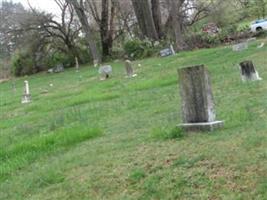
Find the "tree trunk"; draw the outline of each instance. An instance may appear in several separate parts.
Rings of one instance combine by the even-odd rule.
[[[140,29],[144,36],[145,36],[153,40],[157,40],[159,39],[154,22],[150,6],[148,0],[132,0],[132,4],[135,12]]]
[[[74,8],[81,24],[84,32],[85,33],[89,48],[90,48],[90,52],[94,60],[95,61],[93,62],[97,64],[101,62],[101,58],[97,49],[96,44],[92,35],[92,31],[90,27],[89,23],[87,19],[83,5],[83,3],[81,0],[80,4],[76,1],[78,0],[67,0]]]
[[[172,24],[174,31],[175,36],[176,50],[183,50],[187,48],[187,44],[185,42],[183,37],[182,26],[183,19],[180,18],[182,17],[178,14],[181,12],[179,12],[185,0],[171,0],[171,8]]]
[[[156,30],[158,35],[160,39],[164,36],[162,29],[162,21],[161,17],[160,4],[159,0],[151,0],[152,12],[152,14]]]
[[[109,0],[102,0],[102,8],[101,17],[100,28],[100,32],[102,48],[102,53],[103,57],[109,56],[110,55],[110,51],[108,41],[108,35],[109,29],[108,31],[109,23]]]

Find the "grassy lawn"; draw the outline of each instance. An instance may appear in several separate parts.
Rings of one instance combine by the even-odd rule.
[[[267,199],[267,47],[260,49],[256,48],[260,41],[251,44],[249,49],[239,53],[234,52],[229,48],[223,47],[182,53],[166,58],[153,58],[135,62],[135,67],[138,77],[133,79],[126,79],[123,63],[117,62],[112,63],[114,71],[111,80],[99,81],[97,69],[85,65],[79,73],[72,69],[60,74],[41,74],[0,84],[0,199],[14,200],[27,199],[72,200],[105,199],[109,200],[152,199],[206,199]],[[177,68],[205,63],[210,73],[216,105],[217,119],[226,121],[224,129],[211,133],[182,134],[174,140],[174,127],[181,122],[180,103]],[[238,63],[248,59],[252,59],[263,81],[243,83],[241,81]],[[23,83],[25,79],[29,80],[33,103],[21,106],[20,101],[23,89]],[[11,87],[15,84],[16,90]]]

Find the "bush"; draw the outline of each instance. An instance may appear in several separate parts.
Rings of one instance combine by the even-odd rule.
[[[12,57],[11,59],[12,71],[15,76],[20,76],[29,75],[35,73],[36,73],[37,69],[36,71],[34,64],[34,60],[32,56],[29,52],[25,51],[17,51]]]
[[[153,47],[153,46],[152,42],[145,40],[146,41],[141,41],[137,39],[133,40],[132,40],[125,43],[124,48],[125,51],[128,57],[134,59],[140,59],[152,56],[155,52],[155,50]]]
[[[210,35],[204,32],[198,32],[186,38],[186,41],[188,45],[192,48],[210,48],[220,44],[221,43],[220,38],[218,34],[214,35]]]
[[[49,68],[54,67],[59,64],[63,64],[64,67],[68,68],[72,66],[74,66],[75,58],[72,56],[64,53],[58,52],[54,52],[47,56],[45,63],[46,61],[46,64]]]

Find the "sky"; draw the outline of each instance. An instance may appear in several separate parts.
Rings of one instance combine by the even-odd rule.
[[[55,0],[29,0],[30,3],[32,7],[36,8],[37,9],[58,15],[59,15],[60,12],[59,9],[57,5],[54,1]],[[28,5],[28,1],[26,0],[12,0],[12,1],[17,3],[20,2],[23,6],[27,8],[29,7]],[[2,0],[0,0],[1,3]]]

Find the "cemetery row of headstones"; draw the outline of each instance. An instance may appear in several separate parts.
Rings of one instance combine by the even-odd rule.
[[[183,124],[177,125],[188,131],[212,131],[223,126],[225,122],[216,120],[216,116],[213,97],[212,90],[208,73],[203,65],[179,69],[178,71],[180,82],[180,94],[182,98],[182,106]],[[240,63],[241,77],[243,81],[253,81],[262,80],[254,66],[252,61],[245,61]]]
[[[196,66],[178,69],[179,78],[180,82],[180,94],[182,98],[181,106],[182,105],[183,124],[178,125],[188,131],[211,131],[224,125],[224,121],[217,121],[216,119],[215,108],[213,98],[212,90],[208,73],[204,65]],[[262,80],[259,75],[252,62],[253,61],[245,61],[240,63],[241,77],[242,81],[251,81]],[[23,104],[31,102],[31,96],[28,81],[24,81],[24,92],[21,103]],[[110,65],[106,65],[99,68],[99,72],[102,76],[101,75],[101,80],[106,80],[110,75],[112,71],[112,67]],[[127,60],[125,62],[125,68],[127,73],[127,77],[135,77],[136,75],[133,70],[132,66],[131,61]]]
[[[100,80],[104,80],[108,79],[111,75],[112,71],[112,67],[109,65],[100,66],[98,71],[101,76]],[[130,60],[126,60],[125,63],[125,67],[127,75],[128,78],[132,78],[137,76],[137,74],[135,74],[133,69],[132,64]],[[177,54],[176,53],[172,44],[171,46],[170,44],[169,48],[164,49],[160,51],[160,55],[161,57],[165,57],[173,55]],[[77,64],[77,61],[76,62]]]
[[[249,38],[249,39],[240,43],[236,44],[233,45],[232,48],[233,51],[238,52],[248,49],[250,41],[251,42],[256,41],[256,38]],[[258,49],[263,48],[265,44],[264,42],[261,42],[261,44],[257,46]]]
[[[100,80],[106,80],[111,77],[112,71],[112,66],[108,65],[103,65],[105,66],[100,66],[98,71],[101,77],[100,76]],[[133,78],[138,76],[136,75],[138,74],[134,73],[133,65],[132,67],[132,62],[130,60],[126,60],[124,64],[127,76],[127,78]]]

